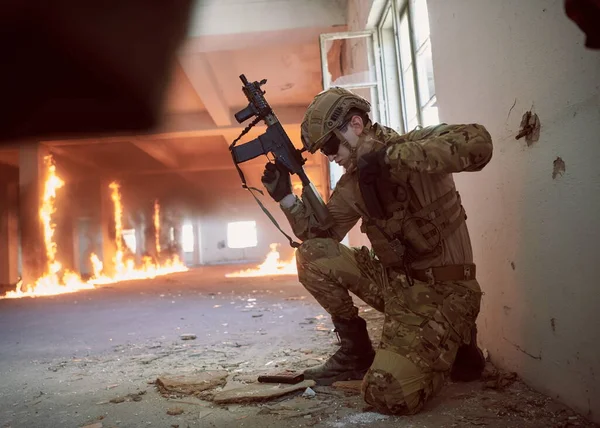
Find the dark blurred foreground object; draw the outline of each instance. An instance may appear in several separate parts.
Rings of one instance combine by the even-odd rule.
[[[30,0],[4,0],[0,14],[0,51],[2,67],[0,67],[0,143],[6,143],[10,140],[122,131],[145,130],[157,124],[176,51],[186,34],[194,0],[152,1],[144,0],[107,1],[103,0]]]
[[[585,47],[592,49],[600,49],[600,0],[565,0],[565,11],[568,17],[576,23],[586,36]]]

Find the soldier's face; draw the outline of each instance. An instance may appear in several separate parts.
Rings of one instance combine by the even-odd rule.
[[[329,162],[334,162],[343,167],[347,167],[350,160],[350,150],[346,145],[340,144],[338,151],[335,155],[327,155]]]
[[[364,127],[362,120],[359,116],[353,116],[352,118],[345,128],[339,130],[341,133],[351,147],[356,148],[359,141],[359,137],[363,131]],[[352,161],[350,148],[345,144],[340,144],[338,151],[335,155],[329,155],[327,156],[330,162],[335,162],[346,169]]]

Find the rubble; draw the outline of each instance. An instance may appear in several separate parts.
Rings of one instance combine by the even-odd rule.
[[[128,394],[124,396],[115,397],[109,401],[110,403],[117,404],[122,403],[126,401],[131,401],[138,402],[142,400],[142,396],[147,392],[145,391],[138,391],[140,392]]]
[[[159,391],[163,394],[172,394],[197,395],[202,392],[216,388],[225,385],[228,374],[228,372],[223,370],[217,370],[215,371],[207,371],[197,374],[169,375],[161,376],[156,379],[156,384]]]
[[[354,393],[356,394],[360,394],[361,390],[362,380],[351,380],[349,381],[338,381],[333,383],[332,386],[334,388],[348,392]]]
[[[181,340],[194,340],[198,337],[194,334],[191,334],[187,333],[189,334],[181,334],[180,337]]]
[[[167,410],[166,414],[173,416],[180,415],[184,413],[184,411],[182,408],[178,407],[173,407],[168,409]]]
[[[303,392],[302,397],[311,399],[312,398],[316,397],[316,394],[314,390],[309,387]]]
[[[270,384],[262,383],[252,384],[236,388],[220,391],[214,395],[213,400],[217,404],[240,403],[259,402],[275,398],[297,391],[306,389],[315,385],[314,380],[307,380],[293,385],[285,384]]]

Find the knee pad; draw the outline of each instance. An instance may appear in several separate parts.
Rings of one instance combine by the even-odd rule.
[[[437,381],[439,376],[435,373],[424,373],[418,366],[402,355],[383,349],[378,349],[373,363],[363,380],[361,391],[364,401],[376,408],[379,412],[387,414],[402,415],[414,414],[421,410],[426,401],[442,384],[443,376]]]

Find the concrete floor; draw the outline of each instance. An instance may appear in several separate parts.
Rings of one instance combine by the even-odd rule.
[[[326,427],[364,426],[381,427],[454,427],[471,426],[506,427],[593,426],[581,416],[530,389],[518,381],[503,389],[484,388],[484,383],[450,384],[421,414],[411,417],[390,417],[371,412],[357,394],[328,387],[315,387],[316,398],[304,399],[297,393],[264,403],[221,406],[192,397],[164,397],[158,393],[154,382],[159,375],[195,373],[216,369],[229,371],[227,389],[253,381],[256,375],[275,369],[292,368],[301,370],[322,360],[336,348],[329,318],[293,277],[270,277],[243,279],[227,279],[224,274],[244,267],[237,266],[199,267],[188,272],[150,280],[116,284],[89,291],[37,299],[0,300],[0,427],[77,427],[89,425],[96,427],[182,427],[192,426],[239,427],[321,426]],[[361,304],[362,315],[368,320],[373,339],[381,330],[381,315]],[[175,406],[183,409],[182,415],[170,416],[166,411]],[[179,336],[186,333],[196,334],[196,340],[182,341]],[[111,403],[118,397],[125,398],[125,402]]]

